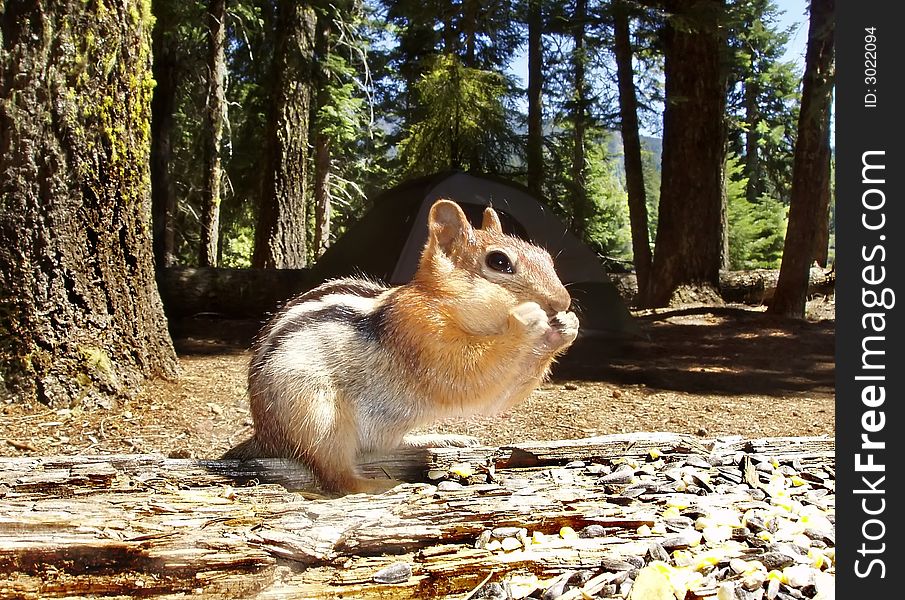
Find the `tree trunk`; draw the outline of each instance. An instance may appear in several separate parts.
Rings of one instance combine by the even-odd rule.
[[[667,22],[663,35],[665,62],[665,100],[661,193],[649,302],[653,306],[666,306],[679,286],[700,286],[714,289],[718,286],[722,242],[721,224],[723,140],[725,90],[720,66],[721,46],[725,41],[719,32],[718,23],[724,7],[722,0],[674,0],[666,3],[667,10],[675,15]],[[674,18],[682,18],[681,26],[674,26]]]
[[[315,260],[320,257],[329,245],[330,239],[331,200],[330,185],[330,176],[332,168],[331,136],[324,131],[324,125],[315,117],[317,131],[314,136],[315,161],[314,192],[315,225],[314,234],[314,246]],[[316,45],[316,55],[320,64],[326,64],[331,51],[330,44],[331,27],[329,18],[319,18]],[[317,107],[316,114],[329,102],[328,79],[329,73],[318,79]]]
[[[728,42],[724,41],[719,45],[719,83],[723,100],[723,115],[721,131],[720,190],[720,270],[727,271],[731,268],[729,234],[729,207],[728,186],[729,182],[728,171],[730,139],[728,117],[725,113],[725,108],[728,94],[731,58],[730,56]]]
[[[614,11],[614,51],[617,67],[622,139],[634,265],[638,283],[640,301],[644,305],[648,288],[652,258],[649,240],[648,223],[640,138],[637,114],[637,100],[633,77],[629,16],[626,7],[622,1],[616,3]]]
[[[543,110],[542,97],[543,75],[542,36],[543,27],[541,7],[541,0],[528,0],[528,47],[527,51],[528,69],[528,81],[527,94],[528,108],[527,155],[527,186],[534,195],[541,197],[543,192],[544,169],[543,160]]]
[[[831,182],[832,176],[830,164],[831,160],[829,148],[830,148],[830,129],[828,125],[825,133],[827,138],[825,143],[827,148],[826,156],[827,162],[827,174],[828,178],[827,183],[821,190],[822,194],[819,206],[817,212],[817,216],[815,236],[815,243],[813,255],[813,261],[823,268],[827,267],[829,258],[828,254],[829,248],[831,191]]]
[[[226,111],[225,89],[226,75],[225,50],[225,0],[210,0],[208,7],[209,44],[208,67],[208,93],[205,111],[204,140],[205,186],[202,202],[201,228],[199,258],[199,266],[216,266],[218,257],[219,225],[222,175],[221,160],[221,142]]]
[[[728,144],[728,139],[724,139],[723,152],[723,158],[721,164],[721,184],[720,197],[721,201],[720,212],[720,270],[729,270],[731,266],[730,254],[729,231],[729,216],[728,179],[728,163],[729,155],[727,146]],[[726,132],[726,128],[724,128],[724,133]]]
[[[256,236],[252,265],[258,268],[301,268],[307,265],[307,237],[306,196],[308,149],[308,134],[312,88],[312,64],[316,20],[314,12],[309,6],[289,0],[281,0],[278,4],[278,12],[272,81],[272,104],[268,130],[268,158]]]
[[[315,180],[314,184],[315,206],[315,237],[314,241],[315,253],[315,258],[320,257],[330,244],[331,217],[332,203],[329,180],[332,167],[331,140],[328,135],[318,133],[316,137],[315,158]]]
[[[172,266],[175,261],[175,230],[173,218],[176,211],[176,197],[170,167],[172,160],[172,137],[178,77],[178,59],[174,52],[171,37],[173,24],[170,18],[172,8],[170,2],[157,0],[153,5],[156,19],[153,35],[153,71],[155,84],[151,108],[151,142],[150,167],[152,202],[153,244],[155,263],[158,269]]]
[[[586,146],[587,98],[585,32],[587,16],[587,0],[577,0],[573,22],[573,40],[574,46],[572,52],[573,90],[573,104],[571,117],[573,128],[573,147],[571,167],[571,178],[573,210],[573,230],[581,239],[586,236],[592,212],[586,186],[587,169],[586,164]]]
[[[757,83],[751,79],[744,83],[744,99],[746,115],[745,119],[748,127],[745,137],[745,166],[744,173],[748,180],[746,188],[746,200],[750,203],[759,202],[764,192],[763,173],[759,150],[760,136],[757,127],[760,120],[760,113],[758,101]]]
[[[0,199],[0,394],[59,406],[84,405],[133,394],[146,377],[175,375],[177,366],[154,277],[151,235],[149,156],[150,104],[154,83],[151,71],[151,15],[148,3],[107,2],[104,11],[78,0],[34,0],[7,3],[0,17],[2,32],[0,55]]]
[[[777,290],[769,309],[771,313],[800,318],[804,317],[807,292],[808,274],[814,253],[817,221],[827,216],[821,207],[828,196],[829,178],[829,150],[828,137],[829,115],[834,77],[834,24],[835,0],[812,0],[810,6],[810,23],[797,138],[794,156],[789,220]]]
[[[479,4],[480,0],[465,0],[462,7],[462,14],[461,29],[464,40],[464,47],[463,64],[469,68],[478,68],[476,58],[477,19],[481,8]]]

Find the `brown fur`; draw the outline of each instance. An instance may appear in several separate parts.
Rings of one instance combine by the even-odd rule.
[[[230,452],[232,457],[281,456],[299,459],[311,468],[323,488],[338,492],[376,492],[396,482],[367,480],[359,475],[354,464],[362,452],[385,451],[399,445],[461,445],[477,442],[461,436],[405,438],[409,430],[445,416],[502,411],[523,400],[547,375],[555,356],[565,350],[577,336],[578,321],[568,310],[571,299],[555,273],[551,257],[544,250],[502,232],[497,214],[488,207],[480,230],[472,228],[456,203],[442,200],[433,205],[429,219],[429,239],[412,282],[396,288],[384,288],[365,280],[342,280],[325,284],[291,303],[265,327],[255,348],[248,381],[256,437]],[[515,268],[511,274],[489,267],[487,256],[501,251]]]

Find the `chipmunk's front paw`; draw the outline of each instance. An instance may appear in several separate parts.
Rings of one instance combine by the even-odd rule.
[[[540,338],[550,330],[550,326],[547,315],[540,305],[534,302],[525,302],[514,307],[509,314],[510,327],[519,331],[524,335],[533,338]]]
[[[556,350],[564,349],[573,343],[577,336],[579,327],[579,322],[577,316],[571,312],[559,312],[550,321],[550,329],[546,333],[544,337],[544,341],[548,348]]]

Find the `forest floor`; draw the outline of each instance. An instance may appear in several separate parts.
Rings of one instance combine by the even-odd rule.
[[[638,335],[621,341],[582,335],[554,368],[553,378],[513,411],[502,415],[441,422],[426,430],[474,435],[490,446],[522,441],[580,438],[610,433],[666,431],[708,437],[738,435],[750,437],[835,435],[834,341],[835,325],[834,299],[830,297],[809,301],[807,320],[792,320],[765,315],[762,307],[694,305],[634,313]],[[52,409],[41,405],[0,404],[0,456],[65,454],[160,453],[176,458],[215,458],[252,432],[245,388],[249,344],[261,323],[198,318],[175,323],[171,327],[182,370],[178,381],[152,381],[136,398],[106,407]]]

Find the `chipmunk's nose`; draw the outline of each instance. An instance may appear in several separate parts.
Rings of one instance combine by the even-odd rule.
[[[567,311],[571,304],[571,298],[568,292],[564,286],[562,286],[550,297],[550,307],[554,314],[561,312]]]

